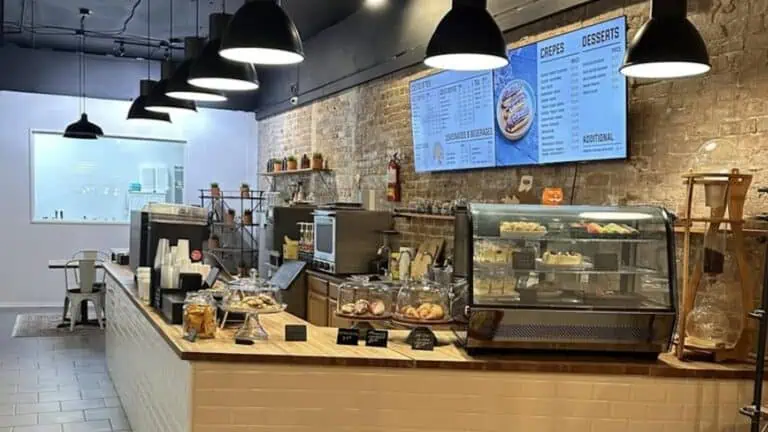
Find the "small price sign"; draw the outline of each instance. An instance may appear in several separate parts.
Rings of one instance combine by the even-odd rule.
[[[436,339],[434,334],[429,328],[423,327],[418,327],[413,330],[409,336],[412,349],[417,350],[433,351],[436,343]]]
[[[306,325],[291,325],[287,324],[285,327],[285,340],[289,342],[303,342],[307,341],[307,329]]]
[[[379,347],[386,348],[388,343],[388,331],[384,330],[375,330],[371,329],[367,331],[365,339],[366,339],[366,346],[373,347]]]
[[[343,328],[339,328],[337,335],[337,345],[358,345],[360,334],[358,329]]]

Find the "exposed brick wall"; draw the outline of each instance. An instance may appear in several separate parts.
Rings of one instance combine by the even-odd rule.
[[[579,164],[574,203],[599,204],[614,202],[633,204],[658,204],[679,212],[685,191],[680,176],[691,167],[697,150],[705,141],[716,140],[727,148],[725,165],[748,170],[756,167],[754,185],[765,185],[768,181],[764,167],[768,161],[768,146],[764,145],[768,136],[768,29],[768,0],[690,0],[689,17],[700,30],[709,48],[713,69],[706,77],[651,83],[630,81],[629,133],[631,158],[626,161]],[[324,184],[315,177],[310,186],[318,198],[352,199],[356,177],[360,175],[361,189],[374,189],[379,202],[384,206],[385,172],[389,155],[398,151],[403,157],[403,203],[420,198],[447,200],[463,197],[473,200],[495,201],[509,194],[522,174],[533,174],[537,188],[548,186],[562,187],[569,200],[576,165],[492,169],[445,173],[418,174],[414,173],[408,88],[410,81],[430,71],[403,71],[280,115],[263,120],[260,125],[260,167],[264,167],[268,158],[322,151],[335,171]],[[506,38],[513,45],[524,44],[619,15],[627,15],[630,39],[647,18],[649,10],[647,2],[603,0],[549,18],[509,33]],[[412,244],[426,236],[451,236],[452,224],[443,222],[401,221],[398,225],[405,243]],[[748,198],[747,214],[759,213],[767,203],[753,188]],[[279,179],[277,186],[282,189],[295,180]]]

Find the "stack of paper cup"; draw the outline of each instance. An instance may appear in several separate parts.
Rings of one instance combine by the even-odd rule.
[[[139,298],[143,303],[148,304],[150,297],[151,273],[151,267],[139,267],[136,274],[137,276],[138,290]]]
[[[188,239],[178,239],[176,250],[176,261],[175,261],[177,265],[183,265],[187,264],[191,262],[190,255],[190,243]]]

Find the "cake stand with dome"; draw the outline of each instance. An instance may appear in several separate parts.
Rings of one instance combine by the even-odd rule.
[[[235,340],[250,341],[268,341],[268,334],[260,322],[260,315],[281,313],[286,309],[286,305],[281,302],[281,290],[276,286],[262,280],[242,279],[231,284],[229,292],[220,306],[225,313],[225,317],[222,321],[222,328],[226,323],[226,316],[231,313],[244,314],[245,320],[235,333]]]
[[[452,292],[451,287],[428,280],[405,282],[398,292],[395,309],[391,321],[413,329],[405,341],[410,343],[416,331],[427,331],[431,334],[436,345],[439,343],[438,339],[432,330],[433,326],[448,325],[453,322],[450,310]]]
[[[351,323],[351,328],[361,329],[362,337],[370,329],[374,329],[373,322],[386,322],[392,318],[393,292],[388,285],[369,281],[367,278],[357,278],[353,277],[339,286],[337,306],[335,316],[342,319],[347,320]]]

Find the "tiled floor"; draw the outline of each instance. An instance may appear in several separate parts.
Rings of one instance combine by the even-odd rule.
[[[0,432],[97,432],[130,431],[129,425],[106,370],[103,335],[95,337],[72,336],[55,338],[10,338],[18,310],[0,309]]]

